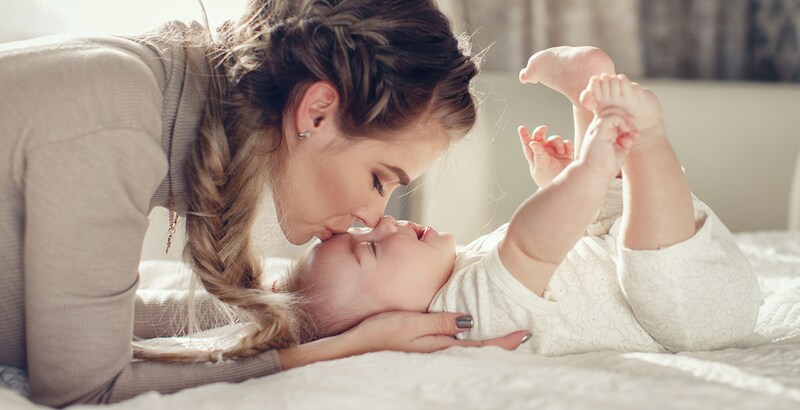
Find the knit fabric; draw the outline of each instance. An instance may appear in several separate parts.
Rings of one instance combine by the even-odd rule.
[[[185,162],[196,137],[207,92],[209,75],[203,50],[184,46],[186,34],[202,30],[201,26],[172,23],[147,36],[40,40],[0,45],[0,198],[0,364],[28,370],[32,400],[55,407],[75,403],[103,403],[120,401],[148,391],[171,392],[211,382],[236,382],[281,370],[276,350],[249,359],[211,364],[180,364],[133,361],[130,344],[135,318],[149,317],[148,311],[166,313],[174,308],[175,298],[137,297],[138,265],[151,208],[166,205],[169,189],[167,174],[169,169],[178,212],[186,212]],[[159,329],[148,329],[148,335],[156,335]],[[173,307],[161,306],[167,299]]]
[[[483,340],[502,336],[520,329],[529,329],[532,334],[531,340],[520,346],[519,351],[552,356],[610,350],[651,352],[711,350],[741,345],[752,336],[761,300],[756,276],[730,232],[708,206],[694,197],[696,233],[685,241],[656,250],[632,250],[624,247],[620,241],[621,183],[615,180],[598,216],[590,226],[592,232],[582,237],[568,253],[557,269],[542,297],[525,287],[504,266],[499,256],[498,245],[506,235],[508,223],[472,242],[458,253],[454,272],[432,301],[429,311],[454,311],[471,312],[477,324],[469,331],[459,334],[460,338]]]

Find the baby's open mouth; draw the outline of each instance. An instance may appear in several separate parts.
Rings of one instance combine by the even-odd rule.
[[[423,229],[421,233],[418,233],[418,240],[423,241],[427,235],[427,234],[433,229],[429,226]]]
[[[416,235],[418,240],[422,240],[426,232],[426,231],[430,229],[429,227],[424,227],[418,224],[412,222],[408,223],[410,224]]]

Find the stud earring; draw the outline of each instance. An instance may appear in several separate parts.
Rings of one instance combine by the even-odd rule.
[[[298,134],[298,138],[303,140],[308,139],[311,137],[311,132],[309,129]]]

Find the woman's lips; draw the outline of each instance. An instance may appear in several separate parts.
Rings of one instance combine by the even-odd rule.
[[[318,237],[321,241],[325,241],[329,239],[333,236],[333,234],[330,229],[325,228],[317,235]]]

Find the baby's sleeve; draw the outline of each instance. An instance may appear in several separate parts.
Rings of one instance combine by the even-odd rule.
[[[434,298],[428,311],[440,311],[463,312],[473,315],[474,325],[472,329],[457,336],[462,339],[483,340],[501,337],[520,330],[530,330],[533,335],[532,340],[522,345],[521,349],[537,349],[540,336],[544,333],[549,316],[556,310],[556,303],[544,299],[518,282],[504,266],[495,247],[487,253],[473,256],[473,263],[461,264]]]

